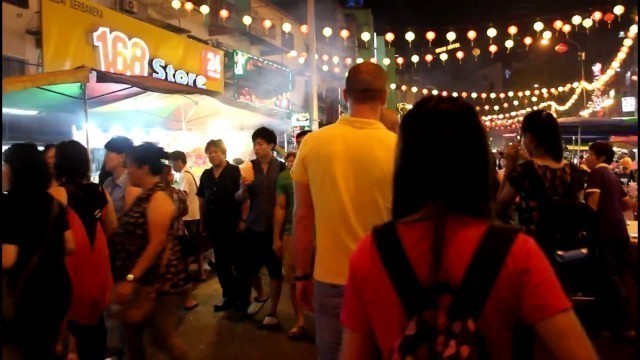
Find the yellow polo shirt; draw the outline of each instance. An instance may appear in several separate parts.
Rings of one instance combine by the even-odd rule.
[[[391,216],[392,192],[392,179],[397,136],[385,128],[383,124],[377,120],[347,117],[342,117],[335,124],[325,127],[306,136],[297,157],[291,174],[294,181],[309,184],[315,213],[316,249],[314,277],[318,281],[341,285],[346,284],[349,259],[359,242],[374,226],[389,220]]]

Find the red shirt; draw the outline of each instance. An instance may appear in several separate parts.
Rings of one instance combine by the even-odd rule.
[[[511,357],[511,336],[516,320],[520,319],[526,324],[534,324],[570,309],[571,305],[545,256],[531,237],[521,234],[516,240],[495,283],[479,321],[479,325],[487,342],[492,358]],[[351,258],[349,276],[341,316],[344,327],[356,333],[371,333],[385,358],[391,353],[394,346],[404,333],[408,324],[402,305],[381,262],[370,233],[361,242]],[[446,227],[442,274],[453,287],[459,286],[477,247],[489,224],[485,221],[467,218],[456,218],[448,221]],[[421,283],[426,286],[430,279],[430,252],[433,230],[432,224],[426,222],[401,223],[397,227],[399,236],[412,265]]]

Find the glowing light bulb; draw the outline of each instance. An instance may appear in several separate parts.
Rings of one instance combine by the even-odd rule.
[[[447,40],[449,40],[450,44],[456,39],[456,33],[452,31],[450,33],[449,31],[446,35]]]
[[[408,31],[405,35],[405,39],[409,42],[409,47],[411,47],[412,41],[416,40],[415,39],[415,35],[412,31]]]
[[[186,2],[184,5],[185,10],[190,11],[192,11],[194,8],[194,4],[190,2]]]
[[[329,27],[324,27],[322,31],[323,37],[324,35],[327,39],[328,40],[329,38],[333,33],[332,29]]]
[[[180,9],[182,5],[181,1],[177,0],[173,0],[171,3],[172,8],[174,8],[176,10]]]
[[[492,27],[487,30],[487,35],[490,39],[490,44],[492,43],[492,39],[497,35],[497,30],[494,28]]]
[[[286,33],[287,35],[292,29],[292,25],[290,23],[286,22],[285,21],[282,25],[282,31]]]
[[[209,14],[210,10],[210,7],[207,5],[201,5],[200,8],[200,12],[204,15],[205,15]]]
[[[477,35],[476,31],[472,30],[471,30],[467,32],[467,37],[471,42],[471,46],[473,46],[473,41],[476,39]]]
[[[382,61],[383,65],[387,66],[390,65],[391,61],[389,58],[384,58]]]
[[[429,47],[431,47],[432,42],[436,37],[436,33],[432,31],[428,31],[425,36],[426,38],[429,42]]]

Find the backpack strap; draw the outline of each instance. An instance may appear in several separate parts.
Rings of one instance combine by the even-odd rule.
[[[402,304],[408,318],[412,317],[423,309],[430,307],[435,301],[428,290],[421,285],[404,249],[397,233],[395,222],[388,222],[373,229],[373,239],[377,249],[380,258],[390,280]]]
[[[497,278],[517,236],[520,232],[519,228],[505,225],[493,224],[488,227],[467,269],[460,288],[449,309],[449,314],[451,318],[459,318],[470,317],[476,319],[480,316]]]

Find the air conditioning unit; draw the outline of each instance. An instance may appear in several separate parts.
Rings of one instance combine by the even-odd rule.
[[[120,0],[120,10],[126,12],[133,14],[138,14],[139,10],[139,5],[137,1],[131,0]]]

